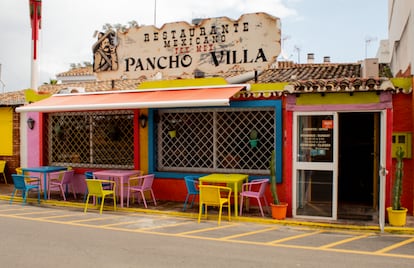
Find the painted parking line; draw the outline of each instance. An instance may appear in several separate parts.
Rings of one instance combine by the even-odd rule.
[[[411,243],[414,243],[414,237],[407,239],[398,243],[396,243],[387,247],[380,249],[382,250],[378,250],[374,253],[383,253],[388,252],[395,249]]]
[[[41,218],[46,220],[49,219],[67,218],[77,216],[74,214],[64,214],[62,215],[57,215],[45,217],[43,217]]]
[[[365,235],[361,235],[352,237],[345,239],[339,240],[339,241],[328,244],[321,246],[317,247],[320,249],[325,249],[334,247],[339,245],[348,243],[352,241],[356,241],[357,240],[366,238],[370,236],[372,236],[372,234],[363,234]]]
[[[394,235],[397,238],[403,238],[403,241],[392,239],[392,244],[382,248],[374,250],[354,249],[348,246],[342,246],[352,242],[357,243],[365,238],[384,239],[389,242],[392,236],[377,236],[373,233],[351,232],[324,230],[319,230],[315,231],[311,229],[299,228],[293,228],[284,230],[281,225],[273,226],[256,224],[252,225],[245,225],[241,223],[230,222],[217,226],[215,221],[209,221],[198,225],[196,221],[174,217],[170,217],[163,215],[149,216],[144,214],[134,215],[129,214],[107,215],[85,214],[81,211],[68,214],[67,212],[60,215],[44,215],[35,209],[30,212],[31,208],[13,208],[15,214],[2,214],[0,209],[0,217],[5,217],[14,218],[83,227],[135,233],[144,233],[174,237],[184,237],[192,239],[197,239],[262,246],[281,247],[296,249],[316,250],[349,254],[367,255],[397,258],[404,259],[414,259],[411,249],[414,245],[414,237],[409,235],[405,236]],[[314,246],[307,244],[307,239],[300,239],[329,233],[336,234],[344,234],[352,236],[345,238],[339,236],[337,241],[319,246]],[[266,235],[267,232],[275,234],[285,234],[289,236],[275,240],[262,242],[255,240],[256,235]],[[65,218],[76,217],[85,217],[85,215],[91,218],[74,220],[65,220]],[[155,225],[150,227],[136,228],[136,225],[146,225],[153,224]],[[210,232],[213,232],[220,237],[204,236]],[[93,224],[103,222],[107,220],[116,222],[102,224]],[[47,213],[58,213],[63,211],[55,210],[51,210]],[[181,231],[185,228],[173,228],[185,225],[188,231]],[[297,241],[295,245],[282,242],[293,241]],[[398,251],[400,247],[406,247],[402,250]],[[63,219],[62,221],[54,220],[56,219]],[[172,223],[163,224],[168,221]],[[344,248],[334,248],[340,246]],[[241,228],[233,228],[238,226]]]
[[[326,231],[322,230],[317,230],[319,231],[310,232],[302,234],[290,236],[280,239],[271,241],[269,242],[264,243],[266,244],[278,244],[284,242],[293,240],[310,236],[323,233],[324,232]]]
[[[112,216],[110,217],[98,217],[83,219],[79,220],[75,220],[69,221],[72,223],[82,223],[87,222],[98,221],[114,219],[119,218],[119,216]],[[87,215],[89,214],[84,214]]]
[[[220,240],[227,240],[244,237],[247,236],[253,235],[265,232],[267,232],[279,229],[279,227],[271,227],[269,228],[261,229],[253,231],[247,232],[245,232],[238,234],[227,236],[220,238]]]
[[[176,234],[180,236],[192,234],[205,232],[215,230],[224,229],[229,228],[235,226],[232,224],[228,224],[230,225],[223,225],[212,227],[198,229],[184,232],[178,233]],[[236,225],[238,225],[237,223]]]
[[[18,216],[28,216],[32,215],[35,216],[40,214],[44,214],[57,213],[54,211],[48,211],[42,210],[44,211],[34,211],[22,213],[17,213],[13,215]]]
[[[169,224],[156,226],[143,228],[139,228],[142,230],[153,230],[165,228],[168,228],[182,226],[192,224],[194,223],[191,221],[183,221],[185,222],[181,222]]]
[[[103,225],[101,225],[99,226],[105,228],[108,227],[112,227],[126,225],[138,223],[146,221],[148,219],[136,219],[138,220],[130,221],[120,222]]]

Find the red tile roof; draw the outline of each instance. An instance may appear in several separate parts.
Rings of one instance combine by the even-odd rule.
[[[388,79],[379,77],[370,79],[361,78],[361,63],[331,63],[309,64],[298,64],[291,62],[278,62],[276,67],[270,68],[264,71],[255,78],[246,83],[264,83],[291,82],[284,90],[288,93],[327,92],[381,90],[395,90],[392,84]],[[130,90],[136,89],[141,82],[147,80],[146,76],[138,79],[124,79],[104,81],[81,82],[53,85],[43,85],[37,90],[54,94],[63,88],[78,87],[84,87],[86,92],[90,92],[116,90]],[[24,90],[20,91],[5,93],[0,96],[0,105],[20,105],[25,103],[24,94]],[[92,67],[76,68],[59,74],[56,76],[72,76],[93,75]],[[241,74],[246,73],[240,66],[236,66],[228,72],[217,74],[206,74],[206,76],[220,76],[226,78],[234,77]],[[193,75],[184,75],[179,78],[193,78]]]

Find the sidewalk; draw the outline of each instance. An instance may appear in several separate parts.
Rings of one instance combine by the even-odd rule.
[[[247,212],[243,211],[243,215],[236,219],[231,219],[234,221],[239,221],[257,223],[276,224],[296,226],[304,226],[312,228],[337,229],[373,232],[380,232],[380,230],[378,222],[368,221],[341,220],[333,221],[309,220],[288,218],[284,220],[275,220],[268,216],[262,218],[258,209],[253,207]],[[125,213],[136,213],[163,214],[171,216],[192,218],[196,219],[198,216],[198,208],[197,204],[183,212],[183,202],[172,202],[157,200],[157,207],[150,203],[147,210],[142,205],[134,204],[127,208],[123,208],[117,207],[117,211]],[[67,196],[68,201],[63,201],[62,197],[57,192],[51,196],[51,200],[41,200],[40,206],[52,206],[65,208],[65,207],[84,209],[83,196],[82,194],[75,200],[72,195]],[[393,227],[385,224],[384,232],[391,233],[414,234],[414,216],[407,215],[407,224],[403,227]],[[13,184],[0,184],[0,200],[10,200],[11,194],[13,190]],[[36,203],[37,199],[33,199],[33,192],[30,195],[30,202]],[[20,193],[18,194],[15,202],[21,202]],[[215,214],[214,210],[209,214]],[[108,210],[113,209],[108,206]]]

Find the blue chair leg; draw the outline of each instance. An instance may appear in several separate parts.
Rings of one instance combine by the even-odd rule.
[[[23,201],[23,205],[27,204],[26,203],[26,201],[28,194],[28,190],[26,190],[24,194]]]
[[[188,194],[187,194],[183,208],[183,212],[184,211],[186,210],[186,206],[190,195]]]
[[[17,189],[15,189],[12,194],[11,197],[10,202],[9,200],[9,204],[12,204],[13,200],[14,197],[17,191]]]
[[[40,204],[40,189],[38,189],[38,204]]]
[[[192,199],[191,206],[190,206],[192,209],[196,195],[193,194]]]

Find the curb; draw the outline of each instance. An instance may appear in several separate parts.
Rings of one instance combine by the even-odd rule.
[[[236,219],[232,218],[233,221],[256,223],[267,224],[277,224],[287,226],[301,226],[310,228],[321,229],[343,230],[373,232],[380,233],[381,231],[379,226],[373,225],[361,226],[363,225],[345,224],[327,223],[308,221],[300,221],[293,219],[278,220],[254,217],[248,217],[240,216]],[[163,210],[157,210],[141,208],[123,208],[117,207],[116,212],[134,213],[141,213],[159,215],[167,215],[172,217],[176,217],[198,219],[198,213],[193,213]],[[76,202],[51,200],[41,200],[40,205],[56,207],[84,208],[84,204]],[[405,234],[414,235],[414,228],[408,227],[396,227],[386,226],[384,229],[384,233]],[[0,195],[0,200],[9,201],[11,197],[6,195]],[[22,202],[22,197],[14,197],[13,203]],[[26,202],[37,203],[37,198],[28,198]],[[112,210],[112,206],[105,206],[108,210]]]

